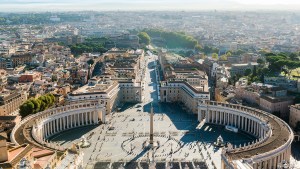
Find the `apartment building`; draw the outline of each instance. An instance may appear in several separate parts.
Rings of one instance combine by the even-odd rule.
[[[5,90],[0,93],[0,116],[7,116],[14,112],[15,111],[19,109],[19,106],[27,100],[27,93],[23,91],[15,91]]]
[[[33,58],[33,54],[29,53],[23,53],[25,54],[12,55],[11,58],[13,66],[14,67],[16,67],[22,65],[31,63]]]
[[[33,82],[37,80],[40,80],[41,78],[41,73],[37,72],[25,72],[25,73],[20,75],[19,79],[19,83]]]

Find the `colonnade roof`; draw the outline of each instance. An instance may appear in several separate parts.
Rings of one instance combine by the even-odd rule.
[[[207,106],[208,105],[215,106],[223,106],[243,111],[250,115],[251,115],[253,110],[257,116],[258,114],[262,120],[263,118],[271,128],[272,132],[272,135],[265,141],[257,145],[250,148],[245,149],[241,149],[237,151],[228,152],[226,153],[230,158],[231,160],[235,160],[254,157],[254,156],[262,154],[267,153],[278,148],[282,146],[292,139],[293,139],[293,133],[287,123],[275,116],[269,113],[259,110],[252,108],[234,104],[223,103],[210,101],[206,101]]]
[[[276,119],[270,115],[268,118],[269,123],[272,129],[272,135],[264,142],[254,147],[236,152],[231,153],[227,153],[231,158],[233,160],[245,158],[248,158],[257,155],[266,153],[276,149],[283,145],[289,140],[291,132],[287,126],[285,125],[288,125],[280,120]]]

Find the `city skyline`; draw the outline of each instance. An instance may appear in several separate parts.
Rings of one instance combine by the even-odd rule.
[[[188,1],[177,0],[173,1],[169,0],[164,0],[160,1],[156,0],[152,1],[148,0],[129,0],[125,1],[117,0],[100,0],[102,1],[88,0],[83,2],[78,0],[70,1],[72,0],[65,0],[61,1],[55,0],[0,0],[0,10],[4,12],[35,11],[76,11],[87,10],[104,11],[108,10],[112,11],[117,10],[169,10],[167,11],[174,10],[215,10],[213,9],[220,10],[296,10],[300,9],[300,1],[292,0],[288,0],[284,1],[280,0],[266,0],[262,1],[256,0],[211,0],[213,1],[205,0],[186,0]]]

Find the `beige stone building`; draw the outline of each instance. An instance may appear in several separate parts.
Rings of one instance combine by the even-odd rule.
[[[251,87],[240,87],[236,88],[235,92],[235,96],[236,98],[244,100],[249,103],[254,104],[255,104],[259,105],[260,101],[260,94],[257,92]]]
[[[0,116],[5,116],[9,115],[20,108],[18,107],[27,100],[27,93],[23,91],[2,91],[2,93],[0,93]]]
[[[210,100],[210,95],[208,85],[208,77],[204,71],[199,70],[198,63],[190,59],[184,58],[178,55],[172,54],[167,54],[160,55],[160,64],[162,68],[165,81],[161,82],[159,89],[160,94],[159,95],[161,102],[178,102],[182,103],[187,110],[196,114],[197,110],[198,101],[203,100]]]
[[[103,55],[102,59],[98,60],[102,63],[101,71],[101,75],[91,78],[88,82],[88,84],[69,94],[68,97],[68,101],[71,102],[89,99],[93,100],[97,100],[105,104],[106,109],[106,113],[110,113],[122,102],[140,102],[143,100],[142,89],[142,80],[143,76],[142,71],[144,59],[144,50],[138,50],[134,51],[113,49]]]
[[[293,128],[295,128],[297,124],[297,122],[300,122],[300,104],[295,104],[297,105],[291,105],[290,108],[289,123],[289,125]]]
[[[112,80],[108,78],[108,79],[104,77],[95,77],[91,79],[90,79],[88,84],[69,94],[68,97],[68,102],[80,102],[84,100],[98,100],[100,103],[105,105],[106,109],[106,113],[108,113],[112,112],[112,110],[116,108],[120,100],[120,91],[118,82]]]
[[[289,106],[293,104],[294,102],[294,97],[292,96],[287,96],[287,91],[279,87],[276,87],[271,89],[272,94],[266,94],[261,96],[259,104],[261,109],[270,113],[277,114],[283,119],[285,119],[287,120],[289,116]]]
[[[184,81],[171,81],[167,82],[162,82],[160,86],[160,100],[163,102],[180,102],[184,104],[188,111],[195,113],[193,114],[197,114],[197,111],[198,101],[203,100],[208,100],[210,99],[210,95],[208,91],[200,88],[195,88],[188,83]]]

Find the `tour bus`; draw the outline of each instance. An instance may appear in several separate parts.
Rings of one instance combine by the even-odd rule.
[[[238,128],[232,126],[226,125],[225,128],[226,130],[236,133],[238,132]]]

